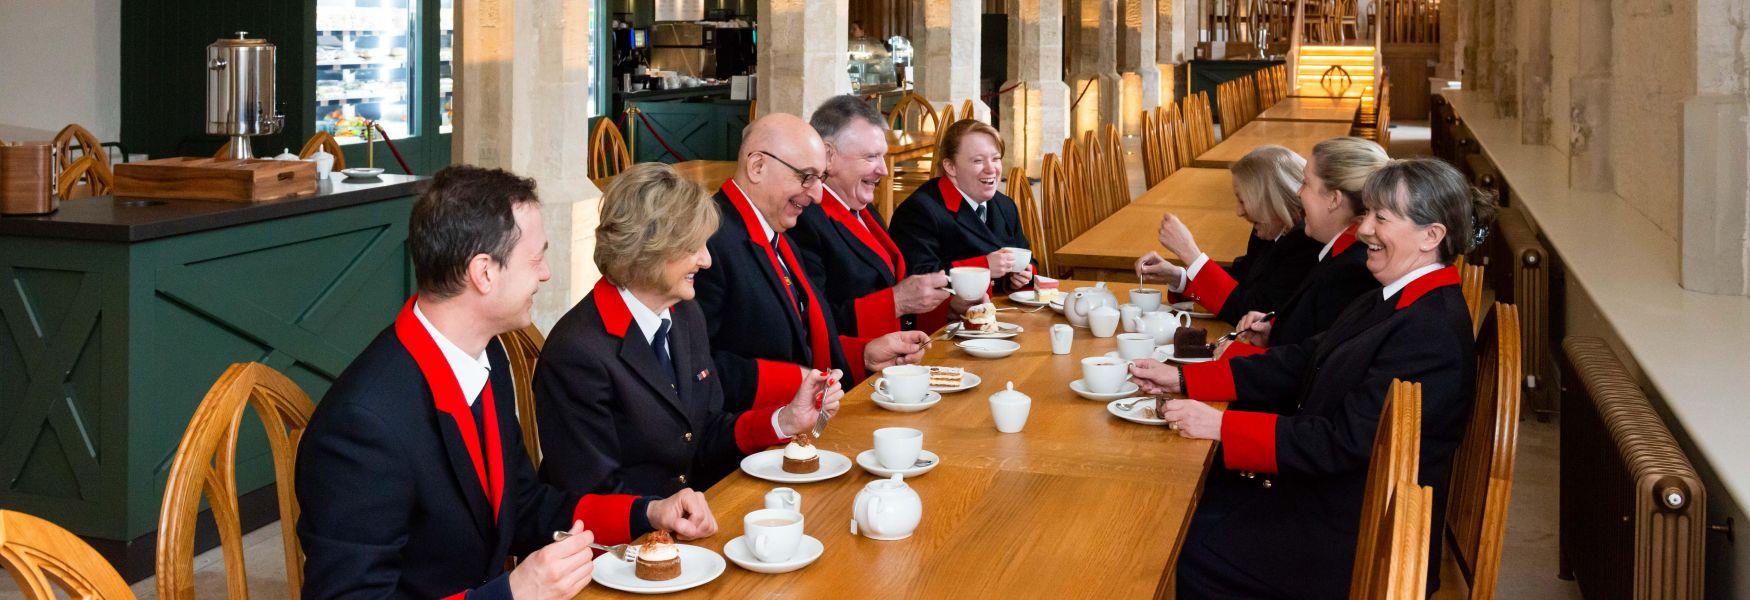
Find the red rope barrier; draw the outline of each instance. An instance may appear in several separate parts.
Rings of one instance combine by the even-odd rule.
[[[1085,95],[1095,80],[1090,78],[1078,94],[1076,99],[1072,103],[1070,108],[1072,112]]]
[[[644,127],[651,135],[665,150],[668,154],[673,156],[677,162],[685,162],[686,160],[680,153],[672,148],[656,131],[642,111],[638,111],[637,114]]]
[[[394,144],[387,133],[379,123],[373,121],[372,125],[381,135],[383,141],[406,174],[411,175],[413,174],[411,170],[396,146]]]

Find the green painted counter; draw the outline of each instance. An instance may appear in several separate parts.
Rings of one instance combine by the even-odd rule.
[[[129,576],[149,571],[160,502],[173,453],[197,404],[224,369],[234,362],[261,361],[287,374],[317,401],[353,357],[388,323],[414,288],[406,247],[407,215],[424,178],[387,175],[368,185],[327,182],[316,196],[260,203],[121,200],[105,197],[69,201],[51,216],[0,219],[0,421],[0,506],[45,517],[88,539]],[[238,487],[241,492],[259,491],[273,483],[272,464],[259,421],[248,411],[238,443]]]

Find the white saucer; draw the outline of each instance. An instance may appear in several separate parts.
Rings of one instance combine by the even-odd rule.
[[[1071,390],[1085,399],[1100,401],[1106,401],[1133,395],[1139,391],[1139,387],[1135,382],[1127,381],[1123,383],[1118,391],[1110,393],[1096,393],[1087,389],[1082,379],[1078,378],[1070,383]]]
[[[1168,421],[1147,416],[1147,403],[1141,403],[1128,412],[1121,410],[1119,404],[1133,400],[1133,397],[1114,400],[1106,405],[1108,412],[1124,420],[1145,425],[1166,425]]]
[[[914,467],[894,470],[883,467],[876,458],[875,451],[872,449],[864,451],[857,456],[856,461],[858,465],[870,473],[884,478],[888,478],[896,474],[909,478],[929,472],[941,463],[939,456],[928,450],[922,450],[918,460],[927,460],[931,463],[923,467]]]
[[[749,550],[744,536],[739,536],[726,543],[723,550],[726,557],[740,567],[754,572],[773,574],[794,571],[813,563],[824,553],[824,544],[817,539],[804,534],[794,556],[784,562],[762,562]]]
[[[367,167],[357,167],[340,170],[340,173],[350,179],[367,179],[374,178],[384,173],[385,169],[381,168]]]
[[[671,593],[696,587],[711,582],[726,570],[726,564],[723,557],[708,549],[686,544],[676,544],[681,559],[681,574],[673,579],[662,581],[648,581],[635,577],[635,564],[615,557],[609,552],[596,558],[594,562],[593,581],[609,588],[632,593],[649,594]]]
[[[807,483],[821,481],[842,475],[850,470],[852,461],[843,454],[823,449],[817,449],[820,462],[818,470],[814,473],[800,474],[786,472],[782,470],[783,450],[779,448],[764,451],[747,456],[740,463],[741,470],[754,477],[781,483]]]
[[[974,388],[981,384],[982,380],[979,376],[968,370],[963,369],[961,385],[956,387],[938,386],[931,386],[930,390],[934,392],[938,392],[942,394],[949,394],[961,392]]]
[[[1192,318],[1197,319],[1211,319],[1216,317],[1213,313],[1205,312],[1196,310],[1197,306],[1195,301],[1187,300],[1168,305],[1169,308],[1177,311],[1189,313]]]
[[[1032,307],[1037,307],[1046,305],[1047,303],[1038,300],[1037,292],[1033,290],[1016,291],[1007,297],[1012,302],[1025,306]]]
[[[1065,311],[1065,304],[1061,301],[1049,303],[1048,305],[1052,310],[1062,315]]]
[[[905,413],[918,412],[929,409],[938,403],[942,397],[940,393],[933,391],[926,391],[924,399],[920,402],[914,403],[902,403],[893,401],[888,395],[881,392],[876,391],[871,393],[871,398],[877,406],[892,411]]]
[[[956,343],[956,346],[972,356],[990,359],[1004,358],[1018,351],[1021,346],[1017,343],[1009,340],[993,339],[969,339]]]
[[[963,325],[955,329],[954,336],[965,339],[1006,339],[1015,337],[1024,330],[1020,325],[1012,323],[998,323],[999,332],[985,332],[970,329]]]
[[[1152,356],[1157,360],[1164,362],[1170,361],[1185,364],[1192,364],[1209,362],[1215,360],[1214,357],[1198,358],[1179,358],[1173,356],[1173,344],[1168,344],[1157,347]]]

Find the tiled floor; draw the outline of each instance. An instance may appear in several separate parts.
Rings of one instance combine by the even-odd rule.
[[[1501,575],[1496,596],[1508,599],[1528,598],[1556,600],[1581,598],[1576,584],[1555,578],[1557,557],[1558,465],[1558,423],[1525,419],[1521,425],[1506,543],[1501,561]],[[282,598],[287,594],[280,528],[275,524],[244,535],[245,556],[251,597]],[[224,598],[226,589],[224,569],[219,551],[212,550],[196,558],[196,596],[200,598]],[[1428,154],[1428,129],[1424,124],[1404,122],[1393,126],[1391,155],[1401,158]],[[1135,151],[1136,139],[1126,140],[1129,178],[1133,195],[1142,192],[1142,171]],[[156,598],[155,579],[149,578],[132,586],[141,599]],[[21,596],[10,577],[0,581],[0,600],[11,600]]]

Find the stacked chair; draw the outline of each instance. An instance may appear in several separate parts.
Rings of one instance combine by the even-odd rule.
[[[1224,137],[1231,135],[1255,119],[1260,112],[1254,76],[1249,74],[1217,85],[1218,104],[1221,114],[1221,121]]]

